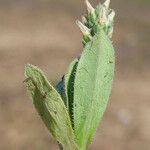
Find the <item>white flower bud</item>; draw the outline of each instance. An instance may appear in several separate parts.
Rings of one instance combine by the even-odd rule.
[[[112,27],[108,34],[109,38],[112,38],[113,32],[114,28],[113,30],[113,27]]]
[[[95,10],[89,2],[90,1],[86,0],[85,1],[87,8],[88,13],[94,13]]]
[[[83,15],[82,17],[82,21],[84,24],[88,21],[87,20]]]
[[[90,29],[88,28],[83,24],[79,21],[77,19],[76,23],[80,29],[84,36],[85,35],[90,35]]]
[[[106,15],[106,9],[102,6],[100,10],[99,17],[99,22],[102,26],[103,25],[108,23],[107,13]]]
[[[110,4],[110,0],[106,0],[104,3],[105,7],[108,9]]]
[[[113,9],[112,12],[109,14],[108,19],[109,17],[109,21],[113,22],[115,15],[115,11]]]

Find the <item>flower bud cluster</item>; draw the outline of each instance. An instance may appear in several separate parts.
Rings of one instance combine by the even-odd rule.
[[[87,8],[87,13],[82,18],[82,22],[78,21],[76,22],[80,29],[83,34],[83,44],[86,45],[90,40],[91,42],[92,37],[98,32],[99,28],[103,28],[105,32],[108,36],[110,38],[112,37],[113,31],[113,24],[115,15],[115,11],[109,8],[110,2],[110,0],[106,0],[102,5],[101,3],[94,9],[91,4],[90,4],[88,0],[85,0],[85,1]]]

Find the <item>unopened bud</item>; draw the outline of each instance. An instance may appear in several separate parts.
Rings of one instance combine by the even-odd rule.
[[[88,21],[87,20],[83,15],[82,17],[82,21],[84,24]]]
[[[110,0],[106,0],[104,3],[105,7],[108,9],[110,4]]]
[[[90,1],[86,0],[85,1],[87,8],[88,13],[94,13],[95,10],[89,2]]]
[[[106,14],[106,9],[102,6],[100,10],[99,19],[99,23],[102,25],[107,24],[108,20]]]
[[[113,9],[112,12],[109,14],[108,19],[109,17],[109,21],[113,22],[115,15],[115,11]]]
[[[113,27],[112,27],[108,34],[109,38],[112,38],[113,32]]]
[[[85,35],[90,35],[90,29],[88,28],[83,24],[79,21],[77,19],[76,23],[80,29],[84,36]]]

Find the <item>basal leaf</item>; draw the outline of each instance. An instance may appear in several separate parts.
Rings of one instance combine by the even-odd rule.
[[[44,75],[43,72],[36,67],[32,65],[27,65],[25,69],[25,73],[26,79],[25,81],[27,86],[28,91],[32,97],[33,103],[37,111],[45,124],[53,136],[57,141],[63,145],[64,149],[71,150],[77,150],[77,148],[74,141],[74,136],[69,117],[67,110],[60,96],[57,92],[50,84]]]
[[[79,147],[81,150],[85,150],[87,146],[90,142],[101,119],[106,108],[107,102],[110,94],[113,77],[114,71],[114,65],[115,61],[114,56],[114,50],[110,40],[104,32],[102,28],[100,28],[98,32],[86,46],[82,54],[77,68],[74,87],[74,113],[73,111],[74,117],[74,130],[76,138],[77,143]]]

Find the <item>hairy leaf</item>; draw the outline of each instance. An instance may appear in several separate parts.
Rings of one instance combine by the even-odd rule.
[[[75,59],[70,65],[67,72],[64,77],[65,87],[66,91],[65,89],[68,101],[68,105],[69,113],[72,125],[73,128],[74,126],[73,115],[73,111],[74,95],[74,83],[76,72],[77,67],[79,60],[77,59]]]
[[[33,100],[34,105],[37,111],[45,124],[53,136],[58,142],[62,144],[65,149],[70,150],[77,150],[77,148],[74,141],[74,136],[69,117],[67,110],[60,96],[57,92],[50,84],[44,75],[43,72],[36,67],[32,65],[27,65],[25,69],[26,83],[28,91],[30,94]]]
[[[110,94],[114,71],[114,61],[115,63],[114,54],[114,50],[110,40],[104,32],[102,28],[101,29],[100,27],[98,32],[93,38],[86,46],[82,54],[77,68],[74,87],[74,130],[76,138],[77,143],[80,148],[80,149],[85,150],[87,146],[90,142],[100,121],[102,117],[106,107],[108,99]]]

